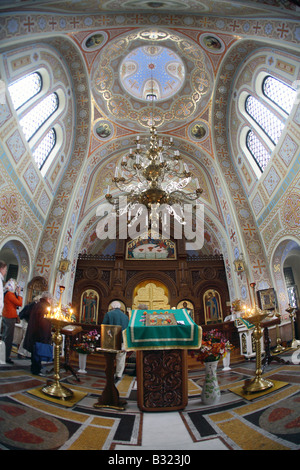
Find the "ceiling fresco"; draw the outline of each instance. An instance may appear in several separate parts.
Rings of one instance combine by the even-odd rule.
[[[149,126],[153,121],[164,140],[173,137],[175,145],[204,188],[202,201],[207,209],[205,254],[223,252],[230,291],[236,283],[246,296],[242,280],[234,277],[229,261],[247,250],[248,263],[254,279],[265,285],[271,284],[270,275],[256,222],[256,216],[262,217],[262,212],[252,206],[252,199],[261,199],[263,207],[271,203],[271,175],[265,174],[265,189],[258,187],[255,175],[243,160],[237,139],[240,131],[240,116],[236,110],[228,120],[229,104],[235,105],[235,86],[239,72],[253,54],[247,77],[240,80],[239,86],[245,86],[246,78],[251,83],[251,74],[262,65],[276,74],[298,77],[299,71],[296,65],[291,73],[292,53],[295,64],[299,58],[300,29],[297,2],[281,1],[169,1],[160,2],[103,0],[38,1],[26,0],[22,2],[3,0],[0,6],[0,46],[8,57],[15,48],[27,47],[26,59],[32,68],[41,61],[41,50],[43,42],[61,58],[68,71],[67,99],[74,102],[73,111],[65,116],[63,160],[56,162],[43,183],[38,180],[31,193],[43,229],[32,230],[36,235],[37,252],[32,274],[52,278],[51,264],[63,254],[72,259],[70,275],[70,292],[74,278],[78,253],[82,251],[113,253],[116,248],[115,244],[95,240],[96,206],[105,198],[105,189],[113,174],[116,162],[129,152],[138,133],[145,142],[149,135]],[[19,59],[4,66],[7,79],[12,81],[21,63]],[[16,160],[16,175],[28,169],[28,160]],[[43,212],[38,213],[41,193],[48,196],[44,199]],[[30,183],[34,182],[34,170],[31,171]],[[10,131],[7,127],[7,139],[12,140]],[[273,242],[269,231],[268,244]]]

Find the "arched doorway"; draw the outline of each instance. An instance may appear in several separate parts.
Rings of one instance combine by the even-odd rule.
[[[272,266],[275,283],[275,288],[277,296],[278,306],[283,319],[289,321],[289,316],[286,311],[289,303],[294,304],[295,308],[300,308],[300,297],[299,299],[300,291],[300,271],[299,267],[300,255],[300,246],[296,241],[289,239],[285,239],[280,242],[274,251],[272,259]]]
[[[147,305],[147,310],[162,309],[170,309],[169,300],[169,294],[168,289],[165,284],[159,281],[155,280],[146,280],[139,283],[135,288],[133,292],[132,305],[133,310],[138,308],[140,304]]]
[[[300,309],[300,246],[298,245],[291,249],[288,253],[284,262],[283,269],[285,282],[287,290],[289,303],[291,306],[297,309]]]
[[[2,247],[0,251],[0,258],[6,262],[8,266],[8,270],[7,274],[6,279],[12,278],[16,279],[18,283],[22,289],[26,289],[30,269],[30,265],[28,253],[23,243],[18,240],[8,240]]]

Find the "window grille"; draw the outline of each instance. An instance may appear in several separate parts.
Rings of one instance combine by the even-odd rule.
[[[296,97],[296,90],[285,84],[281,81],[271,76],[267,76],[264,80],[262,85],[262,89],[265,96],[282,109],[286,114],[290,114],[293,105]]]
[[[29,142],[32,137],[38,130],[56,110],[58,107],[59,102],[58,97],[56,93],[52,93],[45,98],[40,102],[29,112],[20,120],[20,123],[27,141]]]
[[[247,132],[246,141],[246,145],[249,151],[260,169],[262,173],[267,165],[267,164],[270,159],[271,154],[262,143],[259,139],[257,135],[252,131]]]
[[[20,79],[8,86],[8,90],[9,90],[14,107],[17,110],[23,106],[24,104],[35,96],[41,91],[42,87],[42,77],[38,72],[34,72]]]
[[[40,143],[33,153],[33,157],[35,161],[38,166],[39,170],[41,170],[43,166],[55,145],[56,141],[56,133],[54,128],[52,128],[46,135]]]
[[[258,124],[265,133],[275,145],[278,143],[281,134],[284,127],[284,123],[271,111],[263,104],[257,99],[253,96],[249,95],[246,100],[245,105],[246,112],[251,116],[254,121]]]

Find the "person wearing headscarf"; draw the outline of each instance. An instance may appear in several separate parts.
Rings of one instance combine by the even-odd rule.
[[[105,315],[102,323],[108,325],[122,326],[122,331],[127,328],[129,321],[127,316],[121,309],[121,305],[119,301],[115,301],[111,303],[111,309]],[[126,351],[124,350],[117,353],[116,358],[116,368],[115,381],[119,381],[122,377],[125,368],[126,358]]]
[[[21,290],[14,279],[9,279],[4,287],[4,305],[2,314],[3,316],[3,341],[5,342],[6,354],[6,363],[13,364],[13,362],[10,357],[11,353],[14,333],[15,325],[18,320],[17,308],[22,306],[23,300],[20,294]]]

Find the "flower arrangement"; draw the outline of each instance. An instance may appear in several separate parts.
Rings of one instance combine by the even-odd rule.
[[[95,349],[97,345],[97,341],[99,340],[100,336],[100,335],[97,330],[93,330],[83,335],[82,336],[80,341],[76,337],[76,342],[73,344],[72,349],[79,353],[84,354],[88,354],[92,353]]]
[[[202,344],[199,351],[197,358],[201,363],[217,361],[223,357],[226,353],[227,347],[229,348],[229,343],[225,337],[223,336],[221,332],[216,329],[211,329],[213,330],[203,332]]]

